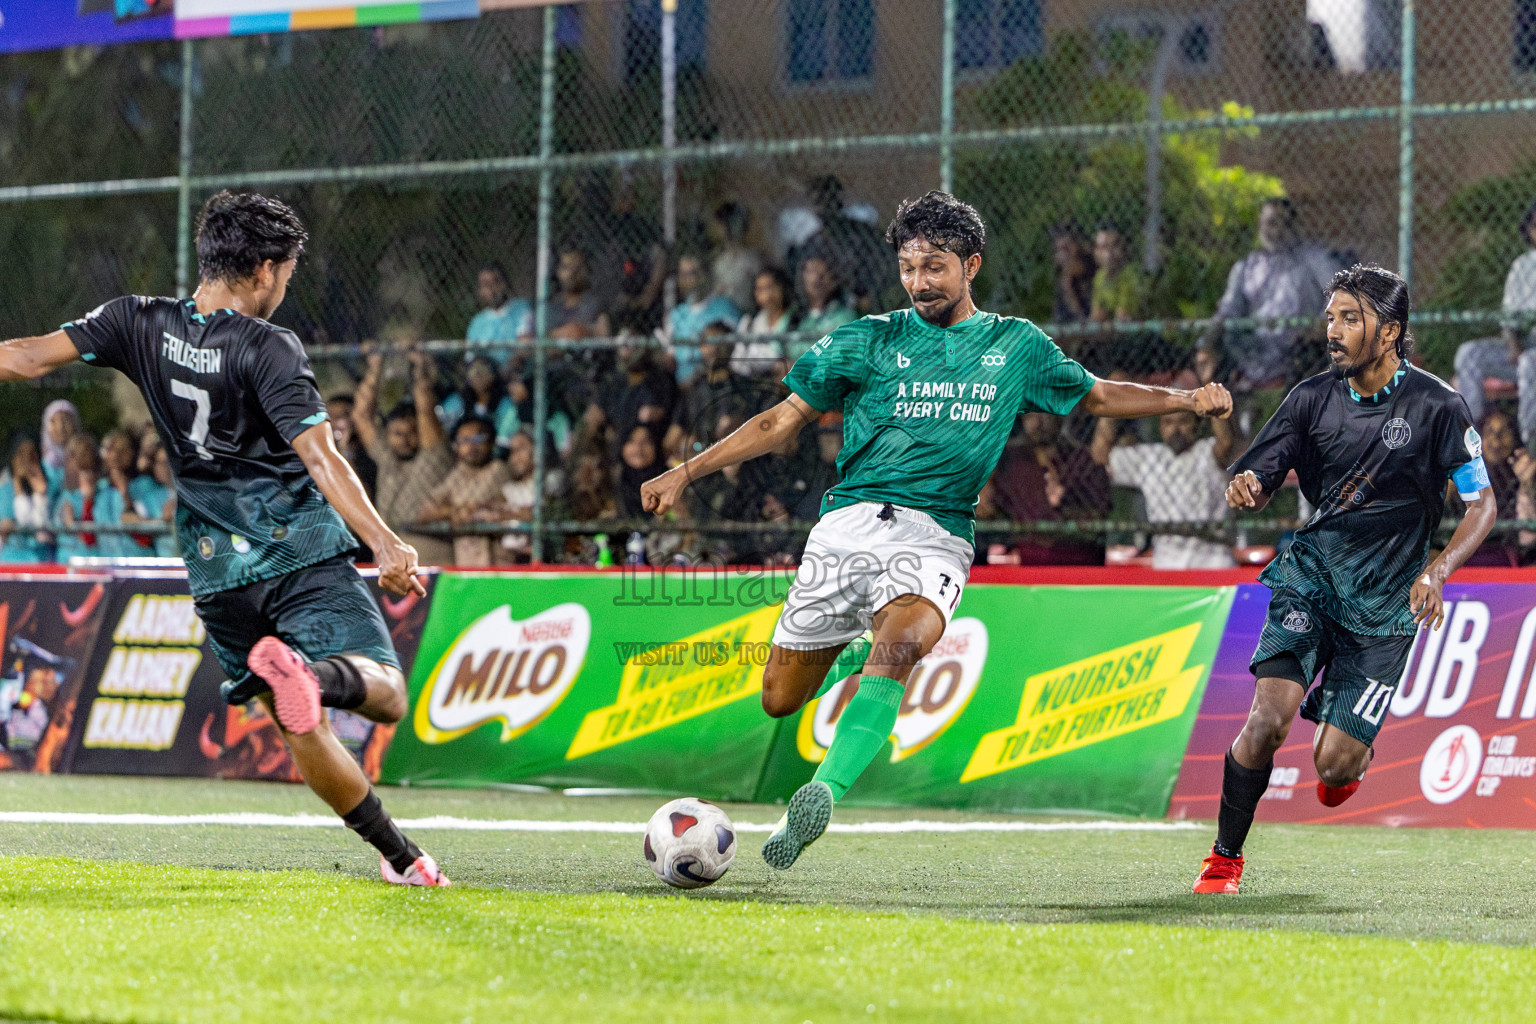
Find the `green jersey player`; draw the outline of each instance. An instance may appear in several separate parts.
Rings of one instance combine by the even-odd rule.
[[[981,266],[986,230],[976,210],[945,192],[903,202],[887,231],[912,308],[862,319],[832,331],[798,359],[784,381],[791,395],[688,462],[643,484],[642,499],[647,512],[666,513],[689,482],[778,448],[826,411],[844,412],[845,443],[837,463],[840,481],[828,491],[779,620],[763,678],[762,703],[771,717],[789,716],[853,671],[862,675],[839,720],[835,738],[813,780],[797,791],[762,854],[770,866],[786,870],[825,829],[833,807],[878,753],[893,729],[909,672],[942,636],[960,600],[973,557],[973,514],[979,492],[994,469],[1017,415],[1035,410],[1063,416],[1081,402],[1091,415],[1133,419],[1181,411],[1226,417],[1232,398],[1219,383],[1188,391],[1095,379],[1029,321],[978,311],[970,286]]]

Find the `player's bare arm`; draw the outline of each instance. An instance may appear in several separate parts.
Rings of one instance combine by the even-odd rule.
[[[0,381],[33,380],[80,358],[79,352],[63,330],[40,336],[14,339],[0,343]]]
[[[1239,509],[1250,509],[1255,511],[1263,509],[1269,502],[1271,495],[1265,491],[1257,476],[1251,469],[1238,474],[1229,484],[1226,491],[1226,500],[1230,508]]]
[[[370,549],[374,551],[379,567],[381,586],[398,595],[415,594],[425,597],[425,588],[417,576],[420,570],[416,550],[393,533],[374,509],[353,469],[337,450],[329,423],[322,422],[306,430],[293,439],[292,445],[324,496]]]
[[[797,395],[792,394],[784,401],[749,420],[731,434],[692,459],[644,483],[641,489],[643,508],[660,516],[674,506],[683,489],[690,483],[717,471],[765,454],[795,435],[822,414]]]
[[[1482,545],[1497,517],[1497,503],[1490,485],[1482,488],[1476,500],[1468,502],[1468,511],[1458,525],[1445,549],[1434,559],[1411,587],[1409,603],[1417,624],[1431,623],[1437,631],[1444,622],[1443,584]]]
[[[1224,418],[1231,416],[1232,398],[1225,386],[1218,383],[1211,383],[1192,390],[1177,389],[1140,384],[1134,382],[1096,379],[1092,388],[1082,401],[1082,407],[1092,416],[1114,419],[1143,418],[1184,411],[1193,412],[1198,416]]]

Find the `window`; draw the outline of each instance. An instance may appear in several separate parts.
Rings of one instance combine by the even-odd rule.
[[[662,16],[660,0],[627,0],[624,33],[625,82],[630,85],[659,73],[661,58],[661,32]],[[676,55],[679,70],[689,69],[702,70],[705,64],[706,42],[706,0],[679,0],[676,15]]]
[[[958,70],[1008,67],[1022,58],[1040,55],[1045,47],[1040,0],[959,0],[956,12],[955,58]]]
[[[1521,72],[1536,71],[1536,0],[1516,0],[1515,5],[1513,29],[1513,65],[1515,70]]]
[[[1150,44],[1155,54],[1166,31],[1176,31],[1170,73],[1188,75],[1210,73],[1219,70],[1220,38],[1217,19],[1208,12],[1184,16],[1166,16],[1131,14],[1113,15],[1102,20],[1097,29],[1101,44],[1113,37],[1123,37],[1133,42]]]
[[[786,19],[786,77],[790,83],[799,84],[865,79],[873,75],[874,25],[874,0],[789,0]]]

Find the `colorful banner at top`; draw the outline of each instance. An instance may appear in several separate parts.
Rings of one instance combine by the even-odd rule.
[[[87,44],[100,45],[181,38],[268,33],[327,28],[359,27],[476,18],[482,5],[480,0],[359,0],[343,5],[334,0],[0,0],[0,52],[15,52]]]

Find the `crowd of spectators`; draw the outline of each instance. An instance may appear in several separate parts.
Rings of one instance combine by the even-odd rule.
[[[534,508],[542,497],[545,522],[585,524],[544,550],[547,560],[603,564],[620,560],[790,563],[803,535],[777,526],[815,519],[842,445],[841,414],[831,412],[783,449],[695,483],[666,523],[651,523],[640,506],[640,483],[716,441],[786,395],[780,379],[816,338],[867,313],[906,302],[872,210],[846,203],[836,178],[811,182],[812,207],[779,224],[779,247],[754,246],[750,210],[732,201],[716,207],[700,248],[671,253],[656,240],[559,245],[547,314],[546,409],[544,434],[534,437],[533,302],[515,294],[506,269],[493,261],[478,267],[471,285],[480,309],[465,326],[466,354],[437,358],[411,346],[368,350],[353,383],[326,398],[336,442],[382,513],[429,564],[498,565],[528,561]],[[1295,205],[1280,197],[1262,204],[1254,249],[1232,265],[1211,325],[1189,346],[1132,327],[1105,334],[1096,324],[1133,324],[1147,318],[1155,280],[1117,223],[1059,224],[1050,237],[1055,280],[1051,319],[1061,346],[1099,375],[1190,387],[1220,379],[1234,391],[1238,414],[1228,423],[1175,414],[1149,424],[1030,413],[1021,417],[976,510],[980,522],[1032,524],[1032,530],[983,530],[976,561],[1033,564],[1099,564],[1128,555],[1097,530],[1058,529],[1059,524],[1129,520],[1148,524],[1134,555],[1159,568],[1217,568],[1236,564],[1232,543],[1190,527],[1224,522],[1226,471],[1292,385],[1324,364],[1320,315],[1325,283],[1352,257],[1302,237]],[[176,555],[175,539],[161,531],[83,530],[173,519],[175,501],[166,458],[151,428],[114,430],[99,442],[82,429],[75,407],[62,400],[47,407],[38,435],[17,434],[0,481],[0,558],[7,562]],[[1519,225],[1531,248],[1509,269],[1501,336],[1466,343],[1456,355],[1457,382],[1480,428],[1501,518],[1536,518],[1536,460],[1527,451],[1536,423],[1536,208]],[[1476,557],[1485,564],[1523,564],[1536,547],[1536,532],[1496,535]],[[615,199],[614,224],[639,218]],[[670,310],[663,299],[669,278],[677,289]]]

